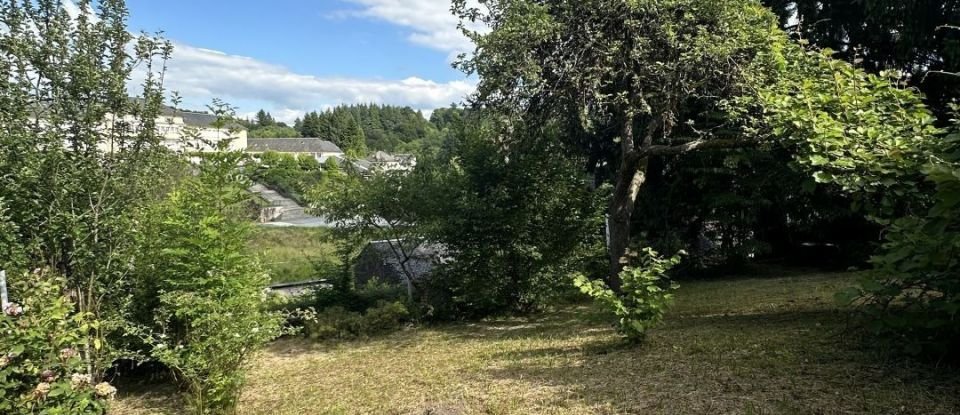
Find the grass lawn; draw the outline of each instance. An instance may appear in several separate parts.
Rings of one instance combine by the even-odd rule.
[[[270,274],[274,283],[304,281],[319,278],[314,265],[318,263],[334,266],[340,262],[335,253],[335,248],[332,243],[323,241],[323,237],[330,231],[322,228],[280,228],[258,227],[255,231],[251,245],[251,251],[261,256],[265,267]]]
[[[689,282],[683,285],[667,321],[641,346],[625,346],[602,315],[587,306],[566,308],[528,318],[507,318],[471,323],[413,329],[366,341],[318,344],[296,339],[278,341],[254,363],[239,413],[243,414],[646,414],[960,414],[960,375],[899,359],[885,360],[862,346],[846,327],[845,316],[834,307],[831,294],[854,279],[851,274],[807,274],[787,277]],[[112,412],[119,415],[179,413],[169,387],[147,391],[125,392]]]

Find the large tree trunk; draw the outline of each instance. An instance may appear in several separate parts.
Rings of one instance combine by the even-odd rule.
[[[618,175],[611,204],[609,208],[607,225],[608,237],[608,248],[610,259],[610,271],[606,283],[615,292],[620,293],[622,282],[619,275],[626,264],[626,256],[630,241],[632,216],[634,211],[638,194],[646,179],[648,159],[643,158],[635,162],[622,165]]]

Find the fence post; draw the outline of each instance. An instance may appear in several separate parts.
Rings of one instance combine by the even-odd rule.
[[[0,307],[0,310],[5,310],[7,307],[9,302],[8,299],[8,294],[6,278],[6,270],[0,270],[0,304],[2,304],[2,307]]]

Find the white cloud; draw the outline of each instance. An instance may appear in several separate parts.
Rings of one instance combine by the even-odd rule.
[[[416,77],[393,80],[320,77],[296,73],[282,66],[247,57],[228,54],[218,51],[177,43],[165,77],[165,88],[169,91],[178,91],[184,99],[184,108],[201,109],[214,98],[220,98],[239,108],[240,116],[251,115],[261,108],[271,112],[277,120],[289,122],[308,111],[326,109],[340,104],[373,103],[406,106],[421,110],[427,115],[434,109],[460,102],[475,89],[475,84],[467,81],[436,82]],[[144,75],[140,67],[140,73],[135,73],[130,83],[130,91],[137,94]],[[63,3],[70,16],[76,17],[80,11],[72,1],[68,0]],[[439,4],[446,1],[416,0],[412,4]]]
[[[346,0],[362,6],[363,10],[352,14],[357,16],[378,19],[412,29],[408,37],[411,42],[424,46],[447,52],[454,56],[458,53],[468,52],[474,49],[471,41],[463,35],[457,27],[459,19],[451,13],[451,2],[447,0]],[[337,14],[342,17],[345,13],[341,12]]]
[[[185,107],[200,109],[214,97],[220,98],[240,108],[240,114],[252,113],[261,108],[268,110],[279,120],[288,122],[308,111],[326,109],[340,104],[361,103],[374,103],[407,106],[426,111],[461,102],[463,98],[474,91],[475,85],[467,81],[438,82],[414,77],[398,80],[357,79],[353,78],[329,78],[295,73],[284,67],[255,59],[176,43],[173,58],[169,63],[164,86],[168,91],[177,91],[184,97]],[[134,79],[143,79],[141,74]]]

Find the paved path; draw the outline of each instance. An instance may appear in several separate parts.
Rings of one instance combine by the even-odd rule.
[[[304,207],[299,205],[297,202],[282,195],[260,184],[253,184],[248,190],[264,199],[268,205],[267,209],[273,209],[272,215],[274,218],[260,225],[262,226],[285,227],[334,227],[335,225],[327,221],[323,218],[306,213]]]

